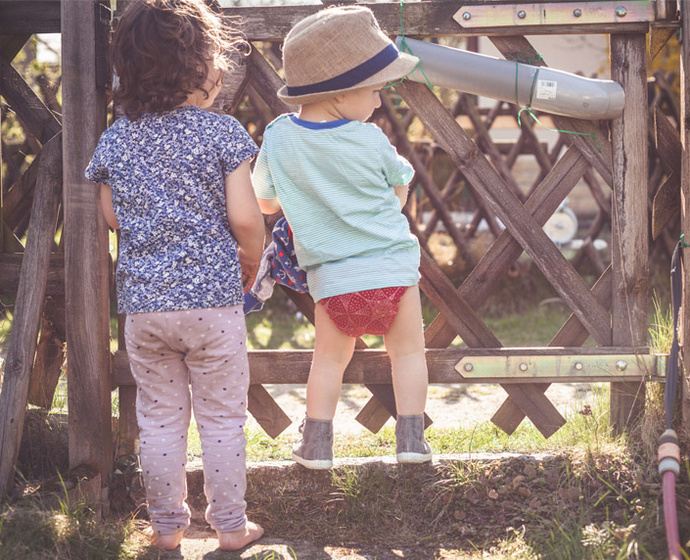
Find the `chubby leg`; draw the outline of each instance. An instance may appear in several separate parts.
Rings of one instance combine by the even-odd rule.
[[[307,385],[307,397],[306,401],[307,417],[320,420],[333,420],[341,390],[343,373],[352,357],[356,340],[340,331],[324,309],[322,305],[317,304],[315,308],[315,330],[316,336],[314,354]]]
[[[423,414],[426,404],[428,385],[428,374],[425,356],[425,348],[420,295],[418,286],[409,287],[399,302],[399,311],[390,328],[384,337],[385,345],[392,364],[392,377],[398,415],[416,415]]]
[[[310,469],[328,469],[332,467],[333,457],[333,429],[332,422],[341,390],[343,373],[351,358],[354,349],[355,339],[341,332],[329,317],[322,305],[316,304],[315,321],[316,337],[314,355],[307,385],[307,414],[300,428],[302,440],[292,451],[293,460]]]
[[[419,463],[431,460],[432,454],[431,449],[424,437],[424,415],[428,386],[428,374],[425,357],[425,348],[420,297],[418,285],[408,289],[400,300],[398,313],[384,339],[392,366],[392,375],[398,415],[396,421],[396,455],[399,463]]]

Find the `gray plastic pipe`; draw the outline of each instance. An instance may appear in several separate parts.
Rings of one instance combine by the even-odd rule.
[[[426,84],[424,73],[432,85],[442,87],[513,103],[523,106],[528,105],[537,110],[560,115],[589,120],[610,119],[620,116],[625,102],[625,94],[621,86],[614,81],[585,78],[568,72],[534,66],[408,38],[404,39],[413,55],[421,58],[424,75],[419,67],[407,78]],[[401,48],[402,37],[397,37],[396,44]]]

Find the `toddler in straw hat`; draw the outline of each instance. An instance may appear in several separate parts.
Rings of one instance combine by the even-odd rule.
[[[292,459],[310,469],[332,468],[333,420],[345,370],[353,354],[356,338],[364,334],[382,334],[391,363],[397,412],[396,433],[396,459],[404,464],[430,461],[432,452],[424,437],[424,413],[428,382],[419,289],[420,247],[400,209],[407,199],[407,187],[414,174],[411,164],[401,157],[378,126],[365,122],[381,104],[381,87],[410,73],[419,61],[414,57],[400,52],[380,29],[370,9],[358,6],[326,8],[296,24],[285,40],[283,57],[287,85],[277,92],[281,100],[301,106],[298,114],[281,115],[268,126],[251,180],[263,213],[274,213],[282,209],[292,229],[297,260],[305,272],[315,306],[316,343],[307,386],[306,417],[301,427],[302,441],[293,449]]]

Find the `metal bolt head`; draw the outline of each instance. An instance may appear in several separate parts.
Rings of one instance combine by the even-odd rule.
[[[580,371],[582,370],[584,366],[583,366],[582,362],[575,362],[574,367],[576,370]]]
[[[521,10],[517,12],[517,14],[518,18],[523,19],[525,19],[527,14],[526,13],[524,10]]]
[[[582,10],[578,8],[576,8],[573,12],[573,16],[577,18],[581,17],[582,13]]]
[[[627,12],[627,8],[624,7],[624,6],[620,6],[616,8],[615,11],[616,16],[621,17],[621,18],[626,16]]]
[[[520,371],[527,371],[528,367],[528,364],[523,362],[519,364],[519,367]]]
[[[462,15],[463,20],[470,20],[472,16],[470,12],[464,12]]]
[[[466,372],[470,372],[474,370],[473,365],[472,363],[468,363],[464,364],[464,369]]]
[[[618,360],[615,365],[617,370],[620,371],[624,371],[627,367],[627,362],[623,360]]]

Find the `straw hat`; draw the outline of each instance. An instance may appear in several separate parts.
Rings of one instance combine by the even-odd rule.
[[[397,80],[410,73],[418,63],[418,59],[408,54],[399,52],[396,46],[381,30],[371,10],[362,6],[339,6],[322,10],[298,22],[287,35],[283,49],[283,61],[287,85],[282,87],[278,92],[280,99],[289,104],[302,104],[316,102],[359,88]]]

